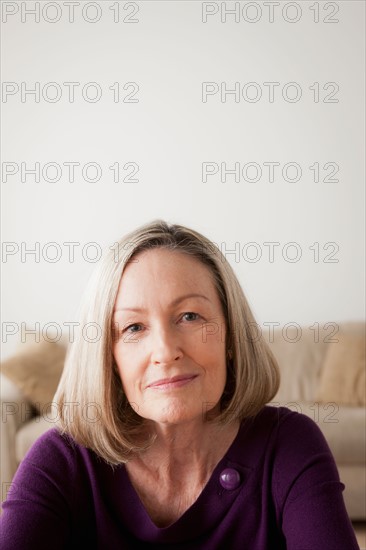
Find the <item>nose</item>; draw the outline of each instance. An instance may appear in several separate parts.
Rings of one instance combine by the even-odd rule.
[[[151,362],[155,365],[168,365],[180,359],[183,355],[177,335],[172,333],[172,329],[160,327],[153,330],[152,343]]]

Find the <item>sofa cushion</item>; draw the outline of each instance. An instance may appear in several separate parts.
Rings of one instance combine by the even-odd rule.
[[[285,400],[305,401],[309,401],[313,400],[317,388],[322,365],[329,344],[326,337],[330,333],[320,330],[319,336],[312,330],[306,327],[301,327],[301,332],[295,327],[284,330],[275,330],[271,339],[269,335],[269,331],[264,331],[264,336],[279,365],[281,378],[279,390],[274,400],[287,401]]]
[[[341,405],[357,406],[366,407],[366,385],[365,342],[365,332],[361,330],[357,330],[358,326],[355,326],[354,330],[343,328],[337,336],[339,341],[330,346],[327,352],[322,369],[319,382],[319,386],[314,400],[325,403],[333,401]]]
[[[338,469],[341,481],[345,484],[345,489],[343,495],[349,517],[353,520],[357,520],[366,521],[366,501],[365,497],[366,477],[366,470],[364,465],[357,465],[339,464]],[[359,546],[362,549],[366,548],[366,543]]]
[[[40,413],[45,412],[50,406],[62,372],[66,353],[66,349],[64,345],[54,342],[42,340],[38,343],[26,344],[22,344],[15,355],[7,359],[0,364],[0,371],[19,388],[24,396],[36,409]]]

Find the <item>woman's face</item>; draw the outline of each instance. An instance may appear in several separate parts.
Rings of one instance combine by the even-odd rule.
[[[114,328],[119,337],[114,340],[113,352],[125,393],[133,409],[142,417],[161,423],[177,424],[204,417],[203,414],[217,405],[222,395],[226,381],[225,320],[220,301],[208,268],[196,259],[180,252],[159,248],[140,253],[125,268],[120,284],[114,310]]]

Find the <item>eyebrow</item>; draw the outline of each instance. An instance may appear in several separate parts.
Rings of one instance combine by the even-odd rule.
[[[170,306],[175,306],[187,299],[192,298],[198,298],[203,299],[207,301],[211,301],[205,296],[200,294],[195,293],[191,293],[177,298],[171,302]],[[126,307],[124,308],[118,308],[114,310],[114,313],[121,311],[145,312],[146,310],[142,308],[134,307]]]

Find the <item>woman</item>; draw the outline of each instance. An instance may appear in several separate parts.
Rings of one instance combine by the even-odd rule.
[[[100,549],[124,548],[232,549],[351,550],[358,547],[342,496],[344,486],[340,481],[334,458],[319,428],[312,419],[286,408],[267,405],[279,388],[279,371],[275,360],[264,341],[250,330],[256,325],[243,292],[228,262],[210,241],[191,229],[157,220],[129,234],[102,259],[86,293],[81,313],[81,327],[92,326],[100,333],[92,342],[83,329],[69,349],[64,371],[55,397],[61,421],[37,440],[20,466],[2,509],[2,549],[79,548],[81,544]]]

